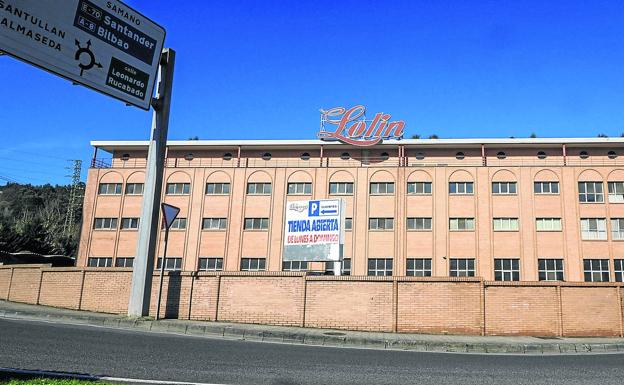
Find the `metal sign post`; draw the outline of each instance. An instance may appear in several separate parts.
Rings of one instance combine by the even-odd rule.
[[[156,319],[157,321],[160,317],[160,313],[162,294],[163,280],[164,272],[166,264],[166,259],[168,240],[169,232],[170,228],[180,211],[179,208],[162,202],[161,206],[165,228],[164,248],[160,270],[159,285],[157,300]]]
[[[162,54],[159,70],[159,80],[157,98],[152,102],[154,110],[151,138],[149,144],[141,219],[139,225],[139,237],[133,270],[131,290],[128,309],[128,316],[133,317],[149,316],[149,309],[156,243],[159,231],[159,206],[161,198],[166,146],[175,60],[175,51],[171,49],[165,49]]]

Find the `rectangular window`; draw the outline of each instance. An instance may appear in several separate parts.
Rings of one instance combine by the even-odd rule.
[[[130,195],[141,195],[143,194],[144,184],[142,183],[127,183],[126,186],[125,190],[125,194]]]
[[[562,231],[561,218],[536,218],[536,231]]]
[[[608,199],[610,203],[624,203],[624,182],[608,182]]]
[[[202,227],[203,230],[225,230],[227,226],[227,218],[203,218]]]
[[[611,231],[612,239],[615,240],[624,240],[624,218],[611,218]]]
[[[247,194],[250,195],[270,195],[272,191],[272,187],[271,183],[248,183],[247,186]]]
[[[206,183],[206,185],[205,194],[210,195],[228,195],[230,192],[230,183]]]
[[[452,277],[474,277],[475,275],[474,259],[455,258],[451,258],[450,260],[449,275]]]
[[[583,259],[584,267],[584,278],[585,282],[609,282],[609,259]]]
[[[101,183],[100,182],[98,191],[99,195],[120,195],[122,192],[122,184],[120,183]]]
[[[496,281],[519,281],[519,259],[495,259],[495,268],[494,272]]]
[[[583,240],[607,240],[606,224],[606,220],[603,218],[581,218],[581,234]]]
[[[190,183],[167,183],[166,187],[166,194],[169,195],[188,195],[190,192]]]
[[[604,202],[603,186],[602,182],[578,182],[579,196],[579,202],[584,203],[599,203]]]
[[[432,193],[432,183],[430,182],[408,182],[407,185],[407,194],[422,195],[431,195]]]
[[[223,258],[215,257],[199,257],[198,271],[223,271]]]
[[[95,218],[94,223],[94,229],[99,230],[116,230],[117,226],[118,218]]]
[[[407,267],[406,274],[407,276],[426,277],[430,277],[432,274],[432,267],[431,269],[432,260],[427,258],[407,258]]]
[[[243,271],[264,271],[266,268],[266,259],[264,258],[242,258],[241,261],[240,270]]]
[[[386,194],[384,195],[394,194],[394,183],[392,182],[371,182],[370,185],[370,191],[369,189],[370,194],[374,195],[375,194],[382,195]]]
[[[352,195],[354,192],[354,186],[352,182],[331,182],[329,185],[329,194],[334,195]]]
[[[341,275],[347,275],[347,276],[351,275],[351,259],[347,258],[344,258],[342,262]],[[334,267],[334,262],[325,262],[325,274],[328,275],[333,275]]]
[[[564,279],[563,259],[538,259],[538,273],[540,281],[563,281]]]
[[[393,228],[394,219],[392,218],[369,218],[369,230],[392,230]]]
[[[283,261],[282,264],[282,271],[306,271],[308,268],[308,262],[306,261]]]
[[[345,230],[352,230],[352,226],[353,220],[352,218],[345,218]]]
[[[134,257],[117,257],[115,261],[115,267],[131,268],[133,267]]]
[[[176,218],[172,223],[170,230],[185,230],[186,228],[187,222],[186,218]]]
[[[493,231],[518,231],[519,227],[518,218],[493,218]]]
[[[122,218],[121,225],[121,229],[124,230],[137,230],[139,227],[139,222],[140,218]]]
[[[178,257],[167,257],[166,259],[164,271],[181,271],[182,269],[182,258]],[[156,271],[161,269],[162,262],[162,258],[158,258],[156,267]]]
[[[88,260],[88,267],[112,267],[112,258],[110,257],[90,257]]]
[[[454,195],[469,195],[473,194],[473,182],[449,182],[449,194]]]
[[[492,194],[497,195],[513,195],[517,193],[517,182],[493,182],[492,185]]]
[[[311,195],[312,193],[312,184],[310,183],[288,183],[288,187],[287,194],[290,195]]]
[[[428,217],[416,217],[412,218],[407,218],[407,230],[424,231],[428,231],[432,230],[432,218]]]
[[[474,218],[449,218],[449,230],[452,231],[474,231]]]
[[[559,194],[559,182],[534,182],[534,193],[537,194]]]
[[[267,218],[245,218],[244,226],[244,230],[268,230],[269,223],[269,219]]]
[[[368,276],[391,276],[393,269],[393,260],[390,258],[372,258],[368,260]]]
[[[624,282],[624,259],[615,259],[614,262],[614,266],[615,278],[616,282]]]

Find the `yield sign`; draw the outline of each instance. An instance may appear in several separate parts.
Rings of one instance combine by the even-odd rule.
[[[180,211],[180,208],[164,203],[162,203],[161,206],[165,226],[167,230],[170,228],[173,222],[176,218]]]

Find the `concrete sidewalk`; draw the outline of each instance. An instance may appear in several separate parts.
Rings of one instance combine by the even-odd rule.
[[[402,350],[426,352],[482,353],[508,354],[539,354],[624,353],[624,338],[598,338],[514,337],[443,335],[406,334],[367,332],[244,324],[203,321],[173,320],[136,320],[117,315],[71,310],[9,302],[0,300],[0,319],[18,319],[76,324],[164,333],[168,333],[211,338],[221,338],[261,342],[283,343],[338,347]]]

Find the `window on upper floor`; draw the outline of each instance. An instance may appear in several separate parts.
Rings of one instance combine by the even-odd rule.
[[[492,185],[492,194],[497,195],[512,195],[517,193],[517,182],[493,182]]]
[[[624,280],[624,259],[615,259],[614,262],[614,268],[615,278],[616,282],[623,282]]]
[[[605,218],[581,218],[581,230],[582,240],[607,240],[606,223]]]
[[[393,218],[369,218],[369,230],[393,230],[393,226],[394,220]]]
[[[206,195],[228,195],[230,192],[230,183],[206,183],[206,187],[205,192]]]
[[[241,259],[240,268],[241,271],[266,271],[266,258],[252,258],[246,257]]]
[[[187,221],[186,218],[176,218],[172,223],[170,230],[185,230],[187,225]]]
[[[609,282],[609,259],[583,259],[584,271],[584,278],[585,282]]]
[[[624,203],[624,182],[608,182],[608,197],[609,203]]]
[[[282,264],[282,271],[295,271],[293,272],[302,271],[306,271],[308,268],[308,262],[306,261],[283,261]]]
[[[536,218],[536,231],[562,231],[562,227],[561,218]]]
[[[449,230],[452,231],[474,231],[475,228],[474,223],[474,218],[449,218]]]
[[[245,218],[244,225],[244,230],[268,230],[269,223],[269,219],[267,218]]]
[[[296,183],[288,183],[287,190],[287,194],[290,195],[311,195],[312,193],[312,183],[306,182],[298,182]]]
[[[219,257],[200,257],[198,263],[198,271],[223,271],[223,258]]]
[[[112,267],[112,257],[89,257],[88,260],[88,267]]]
[[[166,259],[164,271],[181,271],[182,269],[182,258],[178,257],[167,257]],[[156,270],[160,270],[161,269],[162,261],[162,257],[158,258],[156,266]]]
[[[518,218],[493,218],[493,231],[518,231],[519,227]]]
[[[122,184],[120,183],[101,183],[99,184],[98,193],[100,195],[121,195],[122,193]]]
[[[227,227],[227,218],[203,218],[202,225],[202,229],[205,230],[225,230]]]
[[[496,281],[519,281],[519,259],[494,259],[494,273]]]
[[[449,275],[452,277],[475,277],[475,259],[459,258],[451,258],[449,262]]]
[[[121,229],[124,230],[136,230],[139,228],[139,224],[140,218],[134,217],[136,218],[122,218],[121,225]]]
[[[247,186],[247,194],[250,195],[270,195],[272,191],[272,187],[271,183],[248,183]]]
[[[354,184],[351,182],[330,182],[329,187],[329,194],[334,195],[352,195],[354,192]]]
[[[133,266],[134,261],[134,257],[117,257],[115,260],[115,267],[130,268],[134,267]]]
[[[166,188],[166,194],[169,195],[188,195],[190,192],[190,183],[167,183]]]
[[[432,262],[431,258],[408,258],[407,263],[406,276],[426,277],[430,277],[432,274]]]
[[[538,259],[538,275],[540,281],[564,281],[564,276],[563,259],[546,258],[544,259]]]
[[[413,217],[411,218],[407,218],[407,230],[424,231],[432,231],[432,217]]]
[[[143,193],[144,188],[144,184],[142,183],[128,183],[126,184],[125,193],[128,195],[142,195]]]
[[[347,276],[351,275],[351,259],[349,258],[345,258],[342,260],[341,267],[341,275],[345,275]],[[326,275],[330,275],[334,270],[334,262],[325,262],[325,271]]]
[[[559,182],[556,182],[548,181],[546,182],[534,182],[534,193],[537,194],[559,194]]]
[[[92,227],[96,230],[117,230],[118,218],[95,218],[94,223],[94,227]]]
[[[352,230],[353,220],[352,218],[345,218],[345,230],[347,231]]]
[[[408,182],[407,185],[407,194],[422,195],[431,195],[432,193],[432,182]]]
[[[611,218],[611,231],[612,239],[615,240],[624,240],[624,218]]]
[[[469,195],[473,194],[474,190],[473,189],[473,182],[449,182],[449,194],[454,195]]]
[[[380,195],[387,195],[394,194],[394,183],[392,182],[371,182],[369,192],[373,195],[377,194]]]
[[[602,182],[578,182],[579,196],[579,202],[584,203],[600,203],[604,202],[603,186]]]
[[[368,258],[368,276],[392,276],[393,270],[393,260],[390,258]]]

